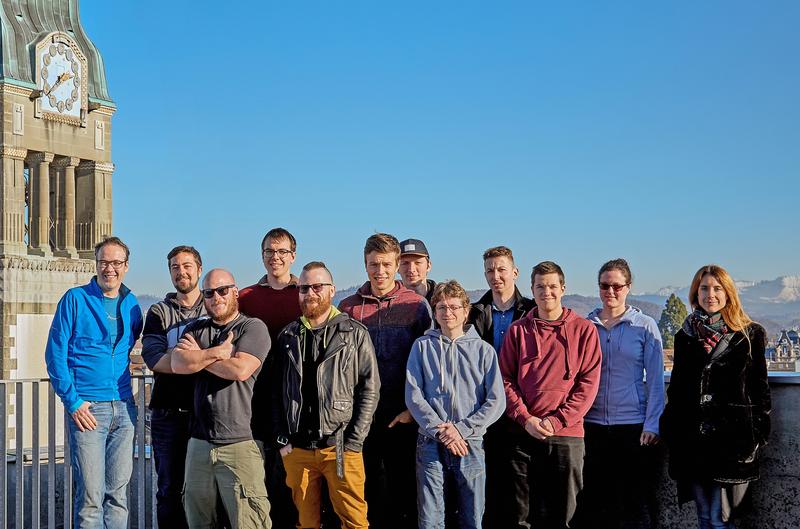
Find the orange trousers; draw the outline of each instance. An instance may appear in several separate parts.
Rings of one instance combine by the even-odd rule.
[[[369,527],[367,519],[367,506],[364,493],[365,471],[361,452],[344,451],[344,478],[340,479],[336,472],[336,456],[335,447],[310,450],[295,448],[283,458],[286,475],[286,484],[291,489],[294,502],[299,514],[298,529],[320,529],[321,479],[326,480],[333,509],[346,529],[360,529]]]

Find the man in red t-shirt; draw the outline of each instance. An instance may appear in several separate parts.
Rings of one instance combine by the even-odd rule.
[[[256,284],[246,287],[239,292],[239,304],[242,314],[262,320],[267,326],[272,345],[277,343],[277,338],[282,329],[301,315],[297,285],[298,279],[290,271],[296,257],[296,240],[290,232],[283,228],[274,228],[266,233],[261,244],[262,258],[266,273]],[[269,354],[256,384],[252,402],[253,413],[252,426],[254,438],[265,443],[266,484],[272,506],[270,514],[275,529],[294,527],[297,520],[297,513],[292,500],[291,493],[285,482],[285,471],[277,450],[269,444],[270,437],[270,381],[275,371],[273,367],[274,355]]]

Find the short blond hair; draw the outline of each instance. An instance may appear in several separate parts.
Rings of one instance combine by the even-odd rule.
[[[367,238],[364,249],[364,257],[373,252],[386,254],[390,253],[394,253],[398,259],[401,252],[400,245],[398,239],[392,235],[384,233],[377,233]]]
[[[502,257],[506,257],[510,260],[513,265],[514,259],[512,250],[510,248],[501,245],[487,249],[483,255],[483,260],[485,261],[490,258]]]

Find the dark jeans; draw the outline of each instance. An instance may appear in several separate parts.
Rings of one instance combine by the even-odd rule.
[[[578,516],[580,528],[601,527],[612,529],[631,528],[647,528],[657,525],[657,516],[655,496],[656,478],[658,474],[657,448],[653,446],[640,446],[640,440],[643,424],[605,426],[585,422],[585,438],[586,454],[584,470],[584,487]]]
[[[719,485],[707,483],[692,483],[692,491],[696,504],[698,519],[698,525],[699,529],[736,529],[733,520],[723,521],[722,490]]]
[[[503,523],[497,523],[495,527],[510,528],[561,529],[572,527],[571,523],[575,513],[578,495],[583,485],[582,475],[584,454],[584,438],[555,436],[540,441],[524,433],[515,435],[509,454],[511,477],[514,488],[514,494],[509,496],[508,505],[503,514]]]
[[[414,423],[410,424],[398,424],[390,429],[384,424],[374,422],[365,443],[363,452],[366,477],[365,489],[370,527],[374,529],[417,529],[416,475],[416,443],[418,426]]]
[[[523,435],[524,431],[512,420],[505,415],[487,429],[484,439],[486,470],[486,501],[483,519],[483,528],[488,529],[498,528],[497,521],[502,519],[502,512],[509,496],[513,494],[512,482],[508,455],[512,444],[509,439],[515,434]],[[456,529],[459,525],[450,523],[448,518],[447,528]]]
[[[270,515],[273,529],[295,529],[298,518],[298,513],[293,501],[291,490],[286,484],[286,474],[282,459],[277,449],[270,448],[265,450],[265,463],[266,485],[271,506]]]
[[[156,494],[157,504],[157,516],[159,527],[170,529],[187,529],[187,524],[182,501],[182,492],[184,480],[185,463],[188,441],[190,437],[189,430],[190,415],[187,411],[153,409],[151,413],[151,436],[157,474],[158,489]]]

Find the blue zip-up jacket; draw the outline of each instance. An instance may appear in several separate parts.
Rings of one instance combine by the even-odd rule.
[[[68,290],[58,304],[50,330],[45,355],[48,374],[55,392],[61,399],[68,412],[73,414],[86,400],[95,401],[123,400],[132,397],[131,382],[129,367],[129,354],[142,330],[142,313],[137,299],[125,285],[120,286],[120,312],[123,322],[123,331],[114,347],[111,341],[105,322],[107,314],[103,305],[103,294],[94,276],[88,284]]]
[[[599,334],[602,353],[601,375],[598,393],[593,405],[585,417],[586,422],[604,425],[631,424],[644,423],[643,430],[659,434],[659,421],[665,403],[663,353],[661,336],[654,319],[642,313],[640,309],[629,306],[617,324],[609,330],[601,322],[599,316],[601,309],[596,309],[588,315],[588,319],[595,324]]]
[[[473,326],[469,325],[466,334],[451,341],[437,329],[430,330],[414,342],[409,356],[406,373],[405,399],[406,405],[419,426],[419,433],[436,440],[439,423],[452,422],[465,440],[482,440],[487,427],[499,419],[505,411],[505,395],[497,356],[492,346],[481,339]]]

